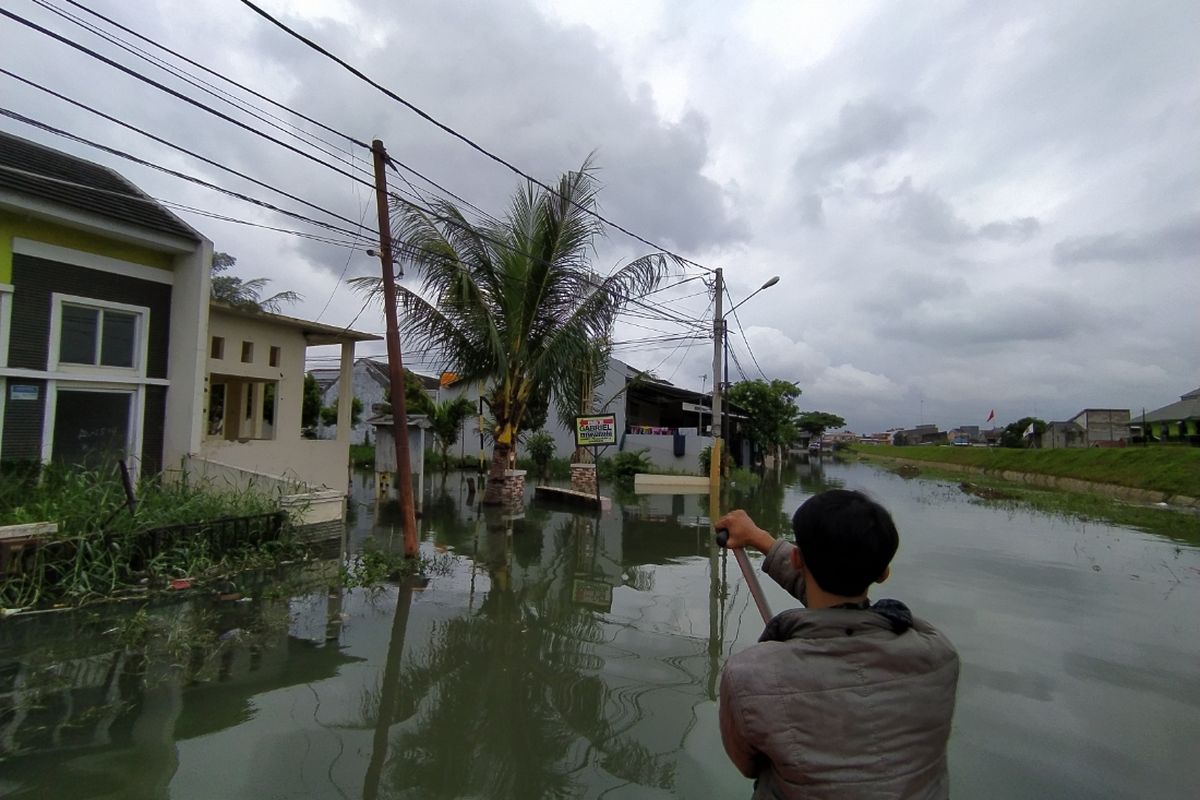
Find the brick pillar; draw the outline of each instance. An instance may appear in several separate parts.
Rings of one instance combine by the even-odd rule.
[[[597,492],[597,478],[596,465],[592,463],[572,463],[570,467],[571,471],[571,486],[573,490],[595,496]]]
[[[508,506],[519,505],[523,505],[526,471],[524,470],[505,470],[505,484],[503,492],[504,501],[504,505]]]

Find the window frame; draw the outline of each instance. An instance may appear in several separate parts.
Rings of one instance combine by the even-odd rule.
[[[145,403],[146,395],[144,385],[133,384],[108,383],[91,381],[51,380],[46,383],[46,396],[43,410],[42,461],[45,465],[53,462],[53,443],[56,431],[58,391],[79,392],[89,392],[127,395],[129,399],[129,412],[126,462],[135,477],[140,474],[144,436]]]
[[[49,334],[48,371],[75,374],[114,375],[146,377],[148,361],[148,330],[151,311],[148,307],[56,292],[52,294],[52,303]],[[97,338],[95,348],[96,363],[86,364],[60,361],[64,305],[96,309],[101,312],[97,320]],[[99,363],[102,357],[104,329],[103,314],[105,309],[133,315],[135,319],[133,367],[110,366]]]

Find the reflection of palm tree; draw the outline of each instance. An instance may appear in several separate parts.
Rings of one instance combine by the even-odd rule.
[[[643,785],[670,788],[674,780],[673,765],[617,731],[609,719],[610,691],[597,674],[604,662],[594,651],[603,634],[595,615],[570,604],[570,558],[565,555],[570,537],[566,528],[555,538],[556,552],[542,562],[556,564],[518,588],[493,576],[493,588],[475,613],[436,625],[425,658],[402,671],[394,720],[404,720],[391,741],[390,786],[397,796],[520,798],[567,797],[579,794],[579,774],[593,762],[622,779]]]

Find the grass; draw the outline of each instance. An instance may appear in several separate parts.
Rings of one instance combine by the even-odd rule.
[[[172,578],[189,578],[197,583],[268,566],[303,553],[303,547],[292,540],[285,524],[282,533],[277,525],[278,500],[262,494],[148,479],[139,482],[135,494],[139,502],[133,514],[125,506],[125,492],[115,470],[102,471],[54,467],[6,471],[0,483],[0,524],[56,522],[60,529],[23,553],[21,563],[0,584],[0,605],[10,609],[55,605],[75,606],[122,597],[141,596],[165,587]],[[228,530],[205,523],[230,517],[256,517],[245,529],[235,529],[232,540],[217,532]]]
[[[932,466],[920,468],[920,477],[956,483],[977,502],[1003,507],[1025,507],[1074,519],[1107,523],[1135,528],[1193,544],[1200,544],[1200,516],[1192,511],[1133,504],[1102,495],[1032,487],[985,475],[971,475],[941,470]],[[964,477],[970,477],[969,483],[963,481]]]
[[[855,445],[852,451],[863,456],[895,458],[923,462],[971,466],[993,471],[1007,470],[1104,483],[1191,497],[1200,496],[1200,447],[1151,447],[1055,449],[1029,449],[926,446],[895,447],[874,445]]]

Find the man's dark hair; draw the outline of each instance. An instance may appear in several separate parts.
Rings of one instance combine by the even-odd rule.
[[[808,568],[821,588],[833,594],[851,597],[863,594],[871,583],[879,579],[895,554],[899,541],[897,530],[888,511],[861,492],[837,489],[812,496],[797,509],[792,522],[795,541]]]

